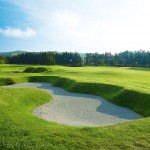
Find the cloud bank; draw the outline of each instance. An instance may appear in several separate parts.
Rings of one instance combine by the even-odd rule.
[[[8,27],[4,29],[0,28],[0,34],[3,34],[1,35],[10,37],[21,38],[28,38],[32,37],[36,35],[36,32],[31,28],[27,27],[26,30],[23,30],[19,28],[14,28]]]
[[[8,8],[11,12],[6,18],[8,20],[5,25],[6,26],[0,24],[0,34],[4,35],[6,36],[1,36],[0,42],[2,43],[0,49],[9,49],[9,44],[12,48],[12,44],[16,49],[36,49],[46,51],[46,50],[63,51],[93,52],[97,52],[101,53],[110,51],[114,53],[126,50],[138,50],[142,49],[146,50],[150,50],[150,41],[149,43],[150,35],[150,8],[150,0],[127,0],[123,1],[117,0],[90,0],[84,1],[78,0],[74,1],[66,0],[55,0],[57,1],[49,0],[45,0],[44,3],[40,0],[36,1],[34,0],[30,0],[27,4],[26,0],[5,0],[10,6],[14,5],[24,14],[21,18],[17,18],[18,12],[15,12],[13,7]],[[18,38],[12,40],[7,38],[7,36],[18,37]],[[31,37],[36,35],[36,30],[39,35],[31,39],[26,37]],[[20,37],[24,37],[24,40],[21,39],[19,42],[19,37]],[[6,17],[4,16],[0,14],[0,18]],[[8,26],[9,27],[15,27],[13,28],[4,28]],[[32,29],[26,27],[32,27]],[[27,30],[21,30],[25,28]]]

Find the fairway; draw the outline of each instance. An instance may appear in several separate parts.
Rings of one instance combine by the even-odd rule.
[[[150,94],[150,81],[149,76],[150,78],[150,69],[148,68],[136,68],[124,67],[126,68],[118,67],[73,67],[53,66],[43,66],[48,69],[48,71],[44,73],[37,73],[36,76],[41,76],[39,75],[46,76],[56,76],[68,78],[72,79],[78,82],[95,83],[102,83],[110,85],[114,85],[122,87],[136,91],[142,92]],[[0,77],[5,78],[13,77],[16,82],[18,82],[27,81],[26,77],[30,76],[34,76],[36,74],[30,73],[20,73],[26,68],[31,66],[29,65],[1,65],[0,68]],[[40,66],[36,65],[34,66],[38,67]]]
[[[49,122],[39,118],[33,115],[32,112],[36,107],[46,103],[52,99],[50,95],[43,91],[34,88],[28,89],[10,89],[0,88],[0,110],[1,108],[0,117],[0,149],[70,149],[70,147],[73,149],[96,149],[150,149],[150,117],[150,69],[138,68],[126,68],[104,67],[74,67],[52,66],[44,66],[48,71],[41,73],[23,73],[23,70],[30,65],[0,65],[0,85],[28,82],[47,82],[52,83],[52,85],[60,87],[68,91],[72,92],[90,94],[99,96],[113,103],[127,108],[145,117],[144,118],[133,121],[116,124],[103,127],[75,127]],[[41,67],[36,65],[33,67]]]

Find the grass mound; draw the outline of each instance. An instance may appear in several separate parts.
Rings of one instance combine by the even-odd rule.
[[[27,68],[22,72],[28,73],[32,73],[33,72],[35,68],[33,67],[29,67]]]
[[[9,78],[0,78],[0,86],[6,85],[10,85],[15,84],[15,81],[13,79]]]
[[[29,83],[30,82],[47,82],[51,83],[55,86],[61,87],[62,88],[68,91],[72,92],[90,94],[100,96],[115,104],[125,107],[126,107],[136,112],[145,117],[146,117],[150,116],[150,95],[148,94],[130,90],[128,90],[122,87],[118,86],[100,83],[89,83],[77,82],[74,80],[59,77],[55,76],[32,76],[28,78]]]
[[[43,67],[37,67],[39,68],[35,68],[33,71],[33,73],[38,73],[47,71],[47,69]]]
[[[33,67],[29,67],[27,68],[22,72],[29,73],[39,73],[47,71],[47,69],[43,67],[39,67],[35,68]]]

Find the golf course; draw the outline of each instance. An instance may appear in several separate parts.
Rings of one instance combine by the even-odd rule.
[[[0,139],[0,149],[3,150],[8,149],[15,150],[20,149],[24,150],[37,149],[48,150],[55,149],[59,150],[75,149],[73,150],[82,149],[89,149],[94,150],[98,149],[102,150],[109,149],[131,149],[135,150],[140,149],[150,149],[150,73],[150,69],[146,68],[120,67],[68,67],[53,65],[55,66],[23,65],[17,65],[1,64],[0,67]],[[83,124],[83,125],[70,124],[53,121],[49,121],[33,113],[37,108],[48,103],[54,103],[53,95],[41,89],[34,87],[29,88],[25,87],[5,88],[9,85],[10,86],[25,84],[35,84],[33,83],[44,84],[58,88],[58,90],[63,90],[69,93],[82,94],[80,98],[81,100],[83,95],[87,95],[99,97],[114,105],[135,113],[141,117],[123,122],[107,124],[99,126],[87,125]],[[26,69],[31,67],[38,68],[45,68],[44,72],[27,72]],[[78,100],[79,95],[76,95],[76,99],[74,101]],[[75,109],[73,114],[76,114]],[[76,108],[79,115],[78,108]],[[47,89],[44,86],[43,89]]]

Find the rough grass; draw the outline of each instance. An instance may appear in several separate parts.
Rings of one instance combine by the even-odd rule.
[[[0,89],[0,107],[1,105],[0,112],[1,115],[0,120],[0,149],[103,149],[150,149],[150,109],[150,69],[138,68],[125,68],[103,67],[79,67],[75,68],[58,66],[43,66],[48,70],[47,72],[34,74],[30,73],[18,73],[31,66],[27,65],[0,65],[0,78],[11,78],[13,81],[18,83],[23,82],[35,82],[39,81],[46,82],[51,82],[54,86],[59,86],[69,91],[91,94],[101,96],[112,102],[129,108],[147,117],[139,120],[110,126],[93,128],[89,127],[70,127],[47,122],[32,115],[32,110],[37,104],[38,98],[45,97],[47,93],[42,93],[37,97],[39,90],[31,89],[26,90],[20,89]],[[40,103],[45,103],[48,99],[44,99]],[[17,102],[10,100],[17,99]],[[24,104],[27,100],[28,105]],[[19,72],[14,74],[13,72]]]

